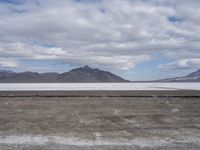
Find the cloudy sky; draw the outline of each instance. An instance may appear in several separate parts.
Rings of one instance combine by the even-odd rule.
[[[122,77],[133,80],[147,80],[184,75],[190,72],[200,68],[200,0],[0,0],[0,69],[9,69],[20,72],[19,71],[58,72],[64,72],[77,67],[87,65],[114,72]]]

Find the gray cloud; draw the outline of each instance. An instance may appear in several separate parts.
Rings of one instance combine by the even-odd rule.
[[[0,66],[5,58],[14,63],[22,59],[37,60],[55,60],[69,64],[74,64],[78,65],[87,64],[95,66],[115,68],[118,69],[130,69],[135,67],[139,63],[153,59],[152,55],[156,52],[166,59],[173,59],[173,63],[163,64],[161,68],[179,68],[182,64],[183,60],[191,60],[196,62],[200,57],[199,50],[200,46],[199,42],[200,38],[200,14],[199,10],[200,2],[196,0],[184,1],[186,0],[176,0],[172,1],[164,0],[150,0],[146,1],[138,0],[133,1],[127,0],[113,0],[89,1],[61,0],[57,1],[53,0],[28,0],[20,4],[0,4],[0,30]],[[194,67],[190,62],[185,68]],[[6,62],[2,64],[6,67]],[[8,63],[9,67],[13,63]]]

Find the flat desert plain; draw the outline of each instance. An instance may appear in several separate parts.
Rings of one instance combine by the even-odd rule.
[[[19,91],[0,91],[0,150],[22,150],[26,149],[33,150],[200,150],[200,91],[183,91],[178,91],[70,91],[49,91],[43,92],[31,91],[27,92]]]

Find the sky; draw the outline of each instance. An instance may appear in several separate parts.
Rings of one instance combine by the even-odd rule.
[[[6,69],[18,72],[26,71],[43,72],[65,72],[71,69],[87,65],[94,68],[110,71],[130,80],[151,80],[185,75],[200,68],[200,0],[0,0],[0,69]]]

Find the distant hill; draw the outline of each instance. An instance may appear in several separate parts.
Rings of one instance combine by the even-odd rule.
[[[200,82],[200,69],[196,71],[185,76],[181,77],[168,78],[166,79],[156,80],[159,82]]]
[[[14,73],[14,72],[10,70],[6,70],[0,69],[0,73]]]
[[[44,73],[30,72],[26,72],[16,73],[12,71],[6,70],[0,70],[0,83],[48,83],[62,83],[81,82],[130,82],[114,74],[107,71],[103,71],[98,69],[94,69],[87,66],[86,66],[75,69],[72,69],[71,71],[59,74],[60,73]]]

